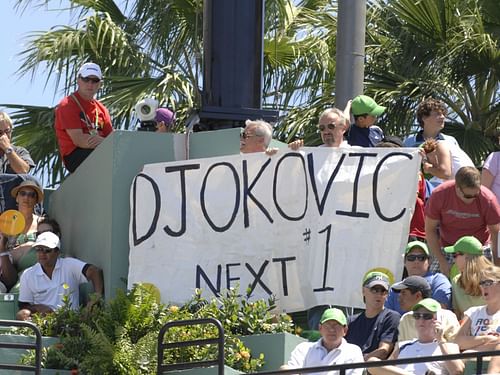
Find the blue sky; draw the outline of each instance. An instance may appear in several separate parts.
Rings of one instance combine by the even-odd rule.
[[[61,99],[58,94],[54,94],[54,87],[50,84],[44,91],[45,78],[40,70],[39,75],[32,83],[30,75],[20,78],[15,75],[21,64],[21,59],[17,56],[23,49],[24,39],[28,33],[35,31],[46,31],[52,26],[69,23],[70,17],[69,13],[54,10],[55,6],[60,9],[58,0],[49,8],[37,8],[27,9],[22,13],[14,11],[15,0],[0,0],[0,14],[2,14],[2,21],[0,25],[0,30],[2,50],[2,57],[0,61],[0,82],[2,82],[0,92],[0,104],[25,104],[51,106],[55,104]]]

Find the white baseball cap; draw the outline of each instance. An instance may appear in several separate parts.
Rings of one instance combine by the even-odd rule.
[[[78,72],[78,76],[84,77],[95,76],[101,79],[103,78],[100,66],[94,63],[88,62],[89,63],[84,63],[80,68]]]
[[[52,232],[47,231],[42,233],[37,237],[35,243],[31,246],[35,248],[41,246],[52,249],[56,248],[60,248],[60,241],[58,236]]]

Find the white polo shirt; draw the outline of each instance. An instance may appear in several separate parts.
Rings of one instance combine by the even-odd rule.
[[[45,274],[40,264],[38,263],[31,267],[25,270],[21,276],[20,283],[19,301],[31,304],[43,304],[49,306],[52,310],[56,310],[62,306],[63,296],[68,295],[73,309],[77,309],[79,305],[79,285],[88,282],[82,271],[86,263],[74,258],[58,258],[51,279]]]
[[[300,343],[293,351],[287,364],[289,368],[294,368],[294,369],[310,367],[323,366],[352,363],[364,362],[362,351],[357,345],[347,343],[345,339],[342,339],[342,343],[336,348],[328,352],[326,348],[321,344],[322,339],[315,342],[308,342]],[[346,375],[363,375],[363,368],[360,369],[346,370]],[[323,375],[338,374],[338,371],[328,371],[330,372],[312,373],[310,375],[321,374]]]

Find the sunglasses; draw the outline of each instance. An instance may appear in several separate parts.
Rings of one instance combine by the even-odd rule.
[[[21,197],[25,197],[26,196],[30,198],[35,198],[37,197],[37,193],[32,191],[19,191],[19,193],[18,193]]]
[[[496,280],[481,280],[479,283],[480,286],[483,287],[489,287],[499,282]]]
[[[373,287],[369,289],[372,294],[381,294],[383,295],[388,294],[388,291],[385,289],[381,287]]]
[[[474,199],[478,197],[479,196],[479,192],[476,193],[471,195],[467,194],[466,195],[460,186],[459,189],[462,195],[465,199]]]
[[[243,132],[241,133],[240,134],[240,139],[244,139],[245,140],[252,137],[256,137],[258,135],[252,135],[245,133],[247,132]]]
[[[457,253],[453,253],[453,257],[456,258],[459,256],[463,256],[465,255],[464,253],[456,252]]]
[[[320,131],[325,131],[327,127],[329,130],[333,130],[339,125],[337,125],[334,123],[329,123],[331,124],[321,125],[323,124],[318,125],[319,132]]]
[[[87,83],[90,82],[95,83],[99,83],[101,80],[98,78],[84,77],[80,77],[81,80]]]
[[[431,313],[425,313],[413,312],[413,316],[415,320],[419,320],[421,319],[425,320],[429,320],[433,319],[434,315]]]
[[[421,262],[422,262],[429,258],[425,255],[407,255],[406,258],[407,261],[412,262],[413,262],[417,260]]]
[[[45,254],[49,254],[53,252],[54,250],[54,249],[39,247],[37,247],[35,248],[36,252],[41,252]]]
[[[7,134],[7,135],[11,133],[12,130],[9,128],[10,129],[0,130],[0,136],[5,135],[3,134]]]

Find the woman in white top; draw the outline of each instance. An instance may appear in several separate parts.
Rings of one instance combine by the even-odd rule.
[[[443,330],[440,322],[437,318],[437,312],[441,310],[441,304],[432,298],[426,298],[417,303],[412,309],[418,338],[414,340],[399,342],[395,348],[389,359],[396,359],[411,358],[452,354],[459,354],[459,349],[458,345],[445,341],[443,337]],[[465,368],[462,360],[452,360],[450,361],[437,361],[421,363],[411,363],[394,366],[373,367],[368,369],[371,375],[386,375],[390,374],[405,375],[424,375],[429,371],[437,375],[442,374],[461,374]],[[376,359],[371,359],[368,361],[376,361]]]

